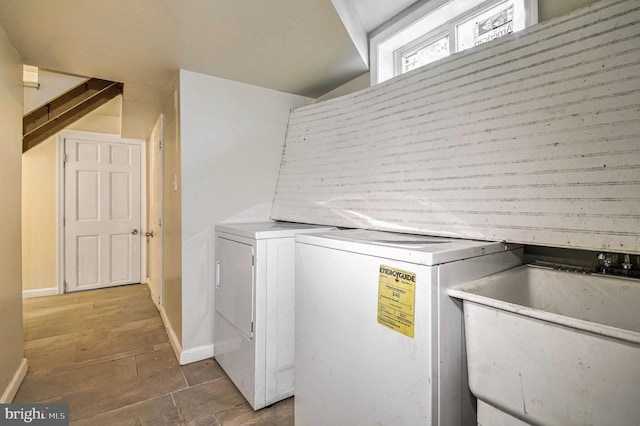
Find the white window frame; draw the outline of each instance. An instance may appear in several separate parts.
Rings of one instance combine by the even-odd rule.
[[[423,47],[435,42],[446,36],[449,36],[449,51],[451,51],[451,33],[442,27],[437,29],[395,50],[393,54],[394,70],[394,76],[402,74],[402,58],[408,54],[416,51]]]
[[[506,2],[508,0],[476,0],[474,5],[470,8],[464,8],[469,4],[468,0],[423,0],[412,6],[372,33],[369,40],[371,85],[377,84],[400,74],[400,58],[405,53],[437,39],[448,33],[451,53],[456,52],[456,26],[466,21],[477,14]],[[538,0],[515,0],[523,3],[525,14],[525,28],[538,22]],[[446,8],[460,8],[459,13],[445,21],[437,17],[439,11]],[[420,27],[427,27],[426,31]]]

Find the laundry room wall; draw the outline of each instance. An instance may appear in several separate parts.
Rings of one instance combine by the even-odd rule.
[[[2,347],[0,351],[0,403],[10,403],[27,371],[27,361],[24,357],[21,288],[21,260],[20,256],[21,244],[20,230],[21,226],[21,178],[22,104],[23,100],[22,79],[22,64],[20,56],[11,44],[3,28],[0,25],[0,112],[0,187],[0,195],[3,207],[0,211],[0,274],[0,334],[2,338]]]
[[[182,337],[183,362],[213,355],[213,330],[212,326],[214,241],[213,232],[215,224],[224,221],[252,221],[268,219],[275,190],[290,109],[311,103],[313,99],[183,70],[180,73],[180,128],[182,191]]]
[[[511,35],[449,57],[360,92],[297,109],[292,113],[272,217],[282,220],[519,243],[576,249],[640,253],[638,164],[640,159],[637,101],[640,90],[640,52],[638,45],[640,14],[636,1],[601,1]]]
[[[182,331],[182,243],[181,180],[180,108],[179,72],[176,72],[163,112],[164,120],[163,143],[163,185],[162,208],[163,221],[162,228],[162,304],[160,310],[173,347],[178,357],[181,351]]]

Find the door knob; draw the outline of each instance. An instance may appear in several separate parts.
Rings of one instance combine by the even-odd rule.
[[[153,231],[148,231],[150,232],[146,232],[145,235],[147,237],[154,237],[154,235]]]
[[[138,234],[138,230],[137,229],[133,229],[131,232],[132,235],[136,235]]]

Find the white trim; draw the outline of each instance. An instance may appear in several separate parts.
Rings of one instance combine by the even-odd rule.
[[[102,140],[108,142],[123,142],[133,144],[138,144],[140,147],[140,171],[141,175],[140,186],[140,201],[141,205],[140,216],[140,225],[141,235],[143,238],[147,231],[146,214],[147,207],[146,204],[147,197],[146,190],[146,169],[147,165],[146,152],[146,139],[123,138],[119,135],[110,133],[93,132],[70,130],[65,130],[57,133],[56,180],[56,256],[57,294],[64,294],[64,226],[63,222],[64,218],[64,142],[65,138],[98,137]],[[140,248],[140,281],[142,283],[147,275],[146,266],[147,246],[143,239]]]
[[[0,403],[4,404],[8,403],[12,403],[27,373],[28,369],[28,360],[24,357],[10,382],[0,398]]]
[[[58,287],[52,287],[48,288],[37,289],[27,290],[22,290],[22,298],[25,299],[39,297],[50,296],[60,294]]]
[[[379,61],[384,60],[379,56],[389,56],[387,55],[379,55],[379,45],[386,41],[406,27],[440,7],[450,0],[431,0],[429,1],[423,0],[413,4],[377,29],[372,32],[369,37],[370,73],[370,82],[371,86],[378,84],[379,80]],[[392,63],[387,65],[393,66]]]
[[[214,354],[214,345],[212,344],[199,346],[185,350],[183,350],[167,316],[163,306],[160,306],[159,311],[169,338],[169,341],[176,357],[180,365],[183,365],[207,359],[212,358]]]
[[[182,351],[179,362],[181,366],[183,365],[199,361],[206,359],[212,358],[214,354],[214,344],[209,344],[207,345],[203,345]]]
[[[64,226],[63,222],[64,218],[64,141],[65,133],[62,132],[57,135],[56,148],[57,153],[56,158],[56,249],[56,285],[58,294],[64,294]]]
[[[511,0],[476,0],[472,3],[461,0],[422,0],[409,7],[391,20],[374,31],[369,38],[370,72],[370,82],[372,86],[392,78],[396,75],[395,57],[400,57],[394,53],[399,49],[410,50],[417,45],[423,45],[428,40],[438,38],[437,34],[441,33],[444,28],[448,34],[451,45],[450,54],[458,53],[456,39],[456,26],[478,13]],[[517,10],[520,3],[524,13],[524,25],[523,29],[538,23],[538,8],[536,0],[513,0]]]
[[[146,232],[148,232],[147,223],[147,195],[146,191],[147,187],[147,157],[146,155],[147,139],[122,139],[129,141],[137,141],[140,145],[140,171],[141,177],[140,186],[140,232],[141,236],[140,255],[140,281],[141,283],[145,282],[147,275],[147,243]]]

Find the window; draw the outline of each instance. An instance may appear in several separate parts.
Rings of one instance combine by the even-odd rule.
[[[418,6],[407,12],[373,34],[370,40],[371,83],[375,84],[422,66],[457,52],[480,45],[522,29],[537,22],[537,0],[433,0],[425,2],[418,2]]]
[[[449,55],[449,36],[445,34],[445,36],[429,42],[402,54],[400,63],[400,73],[404,73]]]

